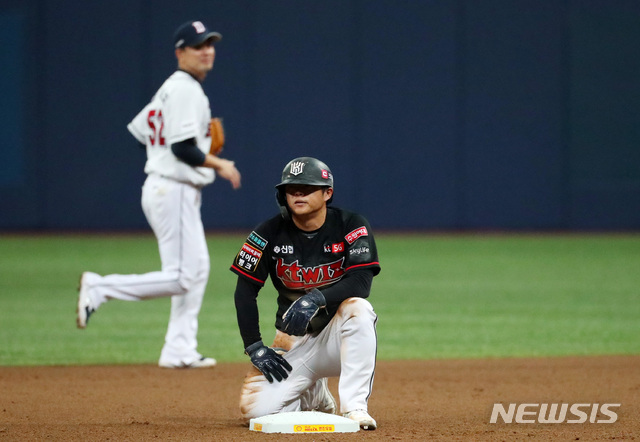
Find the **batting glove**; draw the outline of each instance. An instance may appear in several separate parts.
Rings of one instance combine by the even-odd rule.
[[[291,365],[280,355],[271,348],[265,346],[261,340],[245,348],[246,354],[250,356],[252,364],[261,372],[270,383],[272,383],[274,378],[279,382],[284,379],[288,378],[288,374],[292,369]]]
[[[313,289],[296,300],[283,315],[283,331],[290,335],[299,336],[304,336],[307,332],[308,327],[310,322],[317,314],[320,308],[326,307],[326,301],[324,295],[317,289]]]

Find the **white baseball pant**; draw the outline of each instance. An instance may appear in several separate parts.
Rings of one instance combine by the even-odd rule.
[[[210,263],[206,240],[200,212],[201,202],[201,190],[191,185],[175,181],[152,173],[147,178],[142,189],[142,207],[146,217],[158,241],[162,270],[138,275],[124,275],[114,274],[91,279],[89,286],[89,295],[94,308],[111,299],[130,301],[137,301],[171,296],[171,309],[168,327],[159,363],[166,363],[178,366],[191,363],[202,357],[197,351],[198,318],[209,275]]]
[[[314,391],[323,378],[339,376],[340,413],[345,413],[358,409],[367,410],[374,377],[377,347],[376,326],[377,317],[371,305],[367,300],[353,297],[344,301],[328,325],[317,336],[307,335],[296,339],[291,348],[284,356],[293,368],[286,380],[269,383],[264,376],[254,369],[246,376],[241,394],[240,410],[245,420],[279,412],[304,411],[301,399],[307,409],[316,408],[313,399],[308,398],[309,393]],[[277,335],[274,347],[281,336]]]

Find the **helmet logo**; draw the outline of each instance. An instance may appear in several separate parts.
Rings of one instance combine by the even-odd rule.
[[[298,161],[291,164],[290,169],[290,174],[296,176],[302,173],[305,165],[305,163],[303,162]]]
[[[329,179],[330,177],[328,170],[322,169],[321,174],[322,178],[325,179]]]

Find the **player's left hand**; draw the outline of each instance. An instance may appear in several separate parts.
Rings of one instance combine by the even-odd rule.
[[[326,301],[322,292],[317,289],[313,289],[296,300],[283,315],[283,331],[289,335],[300,336],[304,336],[307,332],[310,321],[316,316],[320,308],[326,307]]]

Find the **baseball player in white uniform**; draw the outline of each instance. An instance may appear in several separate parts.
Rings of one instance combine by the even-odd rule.
[[[158,241],[162,267],[160,271],[137,275],[113,275],[102,276],[92,272],[85,272],[81,275],[77,311],[77,327],[85,329],[90,316],[104,303],[113,299],[137,301],[171,296],[171,310],[168,328],[158,364],[166,368],[196,368],[211,367],[216,364],[215,359],[201,355],[197,350],[198,317],[209,275],[210,262],[200,210],[201,204],[201,189],[214,181],[216,174],[229,181],[234,189],[240,188],[241,177],[233,162],[209,153],[211,145],[209,126],[211,116],[209,101],[200,84],[213,67],[215,52],[213,44],[223,38],[219,33],[209,31],[201,21],[190,21],[179,27],[174,34],[175,53],[179,67],[164,83],[151,100],[127,127],[133,136],[146,147],[147,159],[145,171],[148,176],[143,186],[141,203],[145,215]]]

